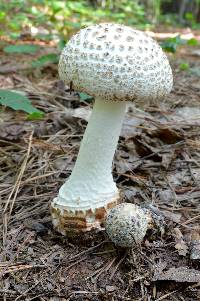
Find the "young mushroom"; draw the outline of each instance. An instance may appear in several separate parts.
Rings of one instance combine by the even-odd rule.
[[[119,137],[127,102],[131,101],[136,103],[152,100],[158,101],[171,91],[173,79],[171,69],[167,58],[158,44],[143,32],[122,25],[109,23],[104,23],[97,25],[93,25],[83,29],[73,36],[66,45],[61,55],[59,63],[59,76],[68,85],[72,85],[75,90],[84,92],[95,97],[94,107],[83,138],[74,168],[70,176],[60,189],[58,195],[51,204],[53,223],[56,229],[64,235],[69,231],[87,231],[93,228],[101,229],[107,210],[120,202],[120,194],[112,176],[112,163]]]
[[[116,206],[109,211],[106,217],[105,222],[105,228],[108,235],[115,245],[125,248],[129,248],[138,245],[143,239],[146,234],[148,228],[151,221],[151,217],[149,212],[141,208],[136,205],[129,203],[124,203]]]
[[[140,244],[143,240],[146,234],[147,230],[155,231],[161,234],[161,235],[165,233],[165,224],[164,215],[158,209],[151,205],[141,208],[135,204],[129,203],[124,203],[116,206],[108,211],[105,218],[105,229],[109,237],[114,244],[121,247],[125,248],[129,248],[134,247]]]

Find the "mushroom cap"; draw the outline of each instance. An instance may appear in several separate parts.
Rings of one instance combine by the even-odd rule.
[[[101,23],[103,24],[93,25],[82,29],[69,40],[62,52],[59,63],[59,76],[68,86],[71,82],[73,88],[86,93],[92,96],[101,98],[112,101],[131,101],[138,102],[149,100],[157,100],[162,98],[168,94],[172,89],[173,81],[172,71],[167,58],[159,44],[145,33],[123,25],[108,23]]]
[[[148,228],[149,218],[148,213],[144,210],[140,208],[136,205],[128,203],[124,203],[118,205],[110,210],[107,215],[105,222],[105,228],[108,235],[114,244],[121,247],[128,248],[135,246],[142,241],[145,235]]]

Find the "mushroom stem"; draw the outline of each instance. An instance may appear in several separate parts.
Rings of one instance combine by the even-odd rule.
[[[117,145],[126,108],[126,103],[118,101],[105,101],[101,99],[96,99],[93,110],[82,141],[75,166],[70,176],[60,189],[58,198],[53,201],[59,205],[67,207],[71,211],[92,209],[92,211],[103,206],[103,207],[113,199],[118,197],[118,190],[112,176],[112,164],[113,158]]]

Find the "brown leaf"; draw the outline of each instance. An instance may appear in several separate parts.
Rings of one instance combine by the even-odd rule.
[[[1,139],[5,139],[9,141],[15,141],[21,138],[24,133],[26,133],[28,128],[27,127],[24,123],[18,124],[20,123],[13,123],[5,122],[0,125],[0,137]]]
[[[68,150],[66,146],[64,145],[60,145],[59,143],[59,145],[47,142],[40,139],[33,138],[32,142],[32,146],[43,150],[45,151],[48,150],[46,151],[51,151],[55,153],[63,153]]]
[[[134,136],[137,132],[137,128],[142,122],[142,120],[131,115],[127,113],[124,118],[121,132],[120,136],[125,137],[123,138],[128,138]]]
[[[14,83],[11,77],[7,76],[0,75],[0,88],[5,89],[13,89],[14,87]]]
[[[155,137],[159,139],[165,143],[166,144],[173,144],[177,142],[182,140],[183,138],[179,133],[174,130],[173,130],[169,128],[165,127],[166,128],[159,128],[153,131],[152,130],[151,136],[152,138]]]
[[[72,111],[72,116],[78,118],[82,119],[88,122],[90,116],[92,111],[89,107],[79,107],[81,108],[77,108]]]
[[[171,163],[172,163],[175,158],[175,150],[172,150],[166,153],[163,153],[162,156],[162,166],[166,169],[168,169]]]
[[[161,273],[160,274],[157,272],[154,274],[153,281],[160,281],[162,280],[169,281],[169,280],[177,282],[186,282],[191,283],[200,282],[200,271],[194,269],[190,269],[186,267],[177,267],[179,268],[174,267],[169,269],[168,270]]]
[[[181,232],[179,228],[174,228],[174,235],[176,243],[175,247],[177,250],[179,254],[180,255],[185,257],[188,252],[188,247],[185,241],[184,240],[183,234]]]
[[[175,223],[180,223],[180,222],[182,215],[181,213],[175,213],[170,211],[164,210],[162,212],[167,219]],[[167,201],[166,202],[167,204]]]
[[[190,254],[190,258],[193,260],[199,260],[200,258],[200,236],[198,232],[197,231],[193,231],[191,236],[191,240],[190,245],[191,245]]]
[[[174,120],[178,123],[179,122],[183,122],[187,124],[189,123],[196,124],[200,125],[200,108],[198,107],[189,107],[183,106],[185,107],[177,108],[172,118]]]
[[[146,122],[146,118],[151,118],[151,115],[148,113],[144,111],[140,110],[133,105],[131,104],[129,104],[129,110],[125,115],[123,122],[122,128],[120,136],[127,138],[134,137],[136,134],[141,132],[140,124],[141,125],[148,122]]]
[[[135,153],[134,150],[128,149],[128,151],[119,150],[116,152],[114,160],[115,166],[116,169],[118,174],[121,174],[132,171],[133,169],[137,168],[138,163],[140,164],[139,160],[137,163],[138,157]]]

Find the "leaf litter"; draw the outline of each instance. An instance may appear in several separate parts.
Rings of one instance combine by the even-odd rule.
[[[178,60],[171,57],[175,78],[175,85],[171,95],[159,105],[147,105],[140,109],[130,106],[126,114],[114,162],[113,177],[124,194],[126,202],[132,202],[144,207],[151,208],[157,216],[164,220],[165,231],[161,232],[150,230],[142,244],[133,250],[116,249],[104,233],[91,234],[76,239],[63,237],[53,230],[48,207],[61,185],[69,175],[74,165],[81,141],[92,107],[91,100],[86,97],[82,97],[76,92],[72,92],[58,80],[56,65],[48,64],[36,70],[32,68],[16,69],[13,57],[9,59],[2,54],[6,69],[0,77],[0,88],[24,92],[38,109],[44,111],[45,115],[42,120],[28,120],[25,113],[3,108],[0,115],[0,222],[2,242],[0,246],[0,295],[3,300],[49,300],[53,301],[80,300],[102,301],[109,300],[200,300],[200,226],[200,142],[199,79],[197,74],[179,70]],[[176,53],[177,58],[188,60],[191,66],[198,65],[197,57],[185,51]],[[18,56],[18,65],[21,58],[24,63],[23,56]]]

